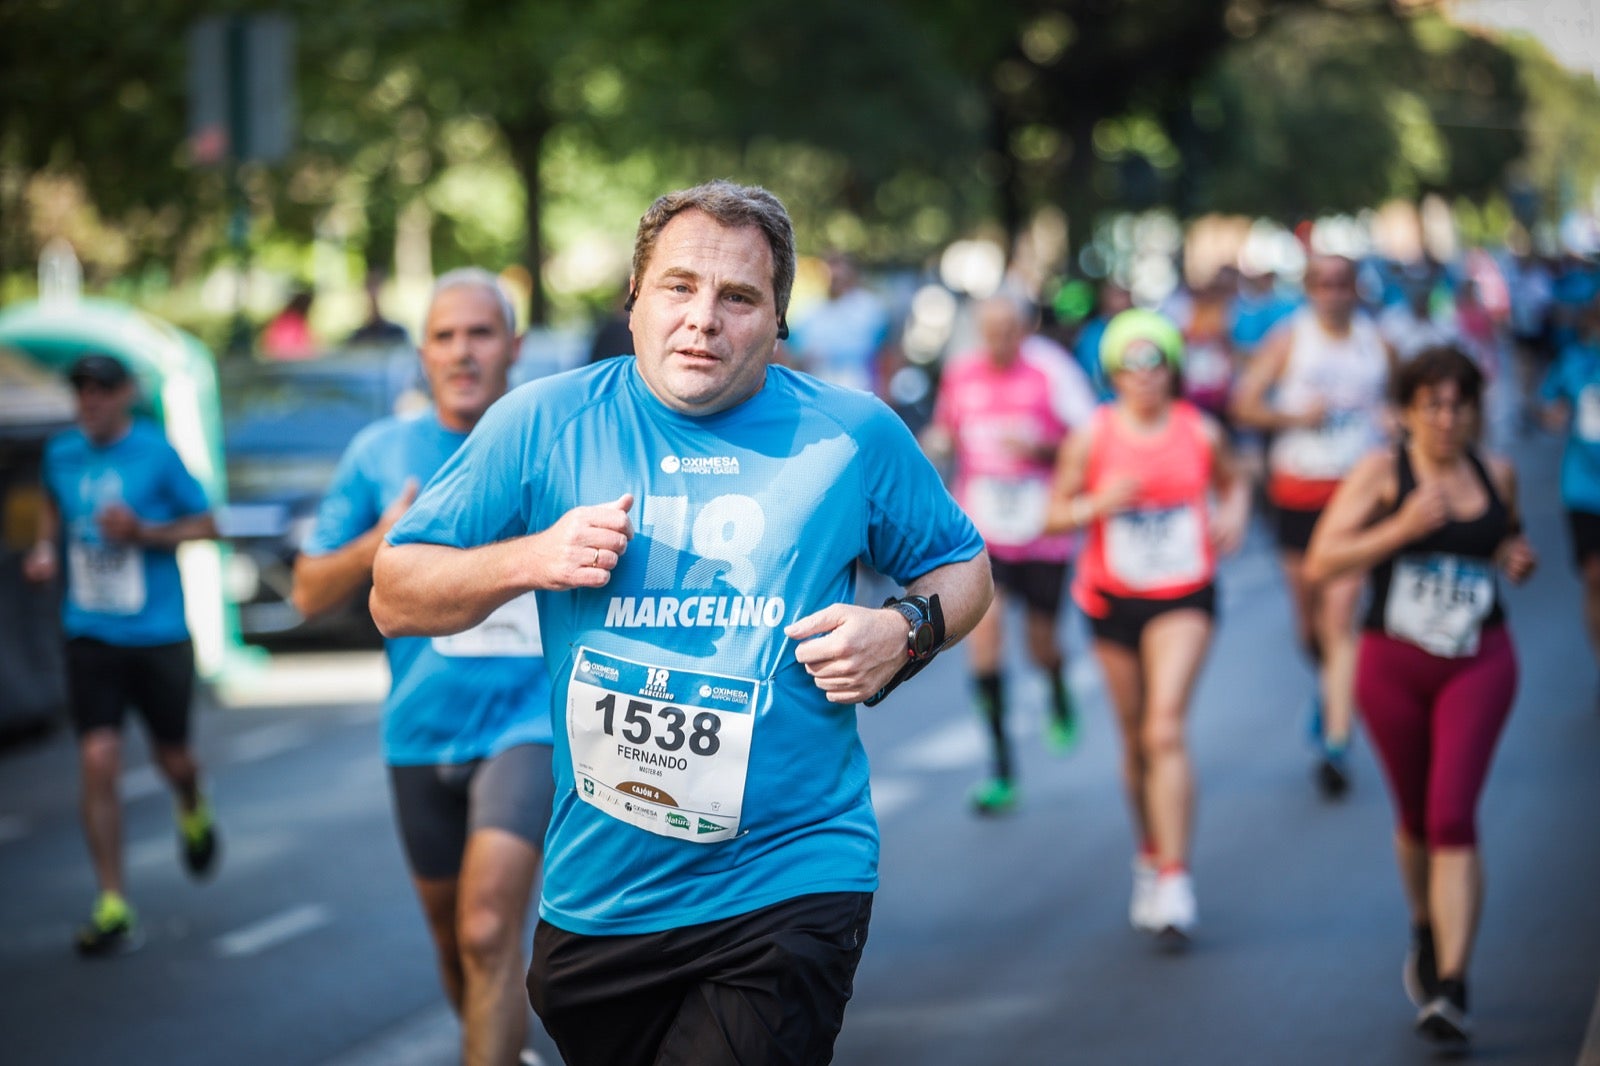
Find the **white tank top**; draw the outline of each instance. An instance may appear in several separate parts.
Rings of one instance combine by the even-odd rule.
[[[1269,461],[1273,472],[1304,480],[1338,480],[1367,452],[1383,441],[1382,418],[1389,368],[1384,346],[1375,324],[1365,315],[1355,316],[1345,337],[1334,337],[1325,332],[1310,309],[1302,309],[1293,317],[1290,356],[1276,387],[1275,408],[1285,414],[1303,413],[1321,402],[1327,414],[1321,427],[1285,429],[1274,436]]]

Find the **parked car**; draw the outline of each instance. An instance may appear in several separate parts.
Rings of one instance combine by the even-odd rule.
[[[302,362],[224,364],[220,372],[229,505],[219,516],[219,529],[233,550],[224,577],[226,595],[237,607],[242,637],[255,643],[285,638],[313,639],[369,646],[381,641],[369,615],[365,596],[356,596],[340,610],[308,621],[290,603],[293,563],[314,522],[316,510],[347,444],[363,427],[387,415],[424,406],[427,402],[414,348],[406,347],[383,351],[353,350]]]

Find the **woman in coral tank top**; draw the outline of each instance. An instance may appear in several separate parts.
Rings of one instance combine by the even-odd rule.
[[[1085,612],[1123,740],[1123,774],[1138,841],[1130,919],[1135,928],[1155,933],[1165,946],[1182,947],[1196,925],[1196,905],[1188,864],[1195,789],[1184,733],[1188,701],[1211,639],[1215,613],[1215,558],[1238,547],[1248,522],[1249,494],[1217,422],[1180,397],[1183,344],[1175,325],[1157,313],[1135,309],[1113,318],[1102,339],[1100,357],[1116,398],[1098,410],[1086,430],[1069,438],[1058,463],[1050,516],[1052,530],[1086,530],[1072,597]]]

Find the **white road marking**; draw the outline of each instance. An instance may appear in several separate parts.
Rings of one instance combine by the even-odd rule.
[[[309,726],[300,721],[290,720],[268,725],[232,738],[227,747],[227,760],[236,763],[258,761],[303,746],[311,741],[314,735]]]
[[[215,953],[221,957],[242,957],[257,954],[328,924],[332,921],[332,911],[324,904],[303,904],[234,931],[215,940]]]
[[[909,805],[918,797],[920,790],[916,784],[904,778],[888,777],[873,780],[871,786],[873,805],[876,815],[880,822],[892,816]]]

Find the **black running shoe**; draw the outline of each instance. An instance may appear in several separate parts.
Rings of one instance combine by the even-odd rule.
[[[1466,1052],[1470,1042],[1470,1027],[1465,1010],[1452,1003],[1447,996],[1437,995],[1423,1008],[1416,1019],[1416,1028],[1419,1034],[1433,1043],[1441,1052],[1458,1054]]]
[[[1442,1054],[1461,1055],[1467,1050],[1470,1039],[1470,1029],[1467,1013],[1467,995],[1465,983],[1460,979],[1439,979],[1435,995],[1420,1011],[1416,1021],[1416,1028],[1419,1034],[1433,1043]]]
[[[1326,752],[1319,760],[1314,770],[1314,776],[1317,786],[1323,797],[1329,800],[1342,799],[1349,790],[1350,784],[1343,754]]]
[[[1402,977],[1404,988],[1413,1005],[1420,1009],[1432,1001],[1438,994],[1438,977],[1434,941],[1431,927],[1419,926],[1414,928],[1403,966]]]
[[[75,946],[79,955],[85,957],[107,957],[127,953],[136,949],[142,941],[133,914],[129,911],[105,922],[95,918],[78,929],[75,938]]]

